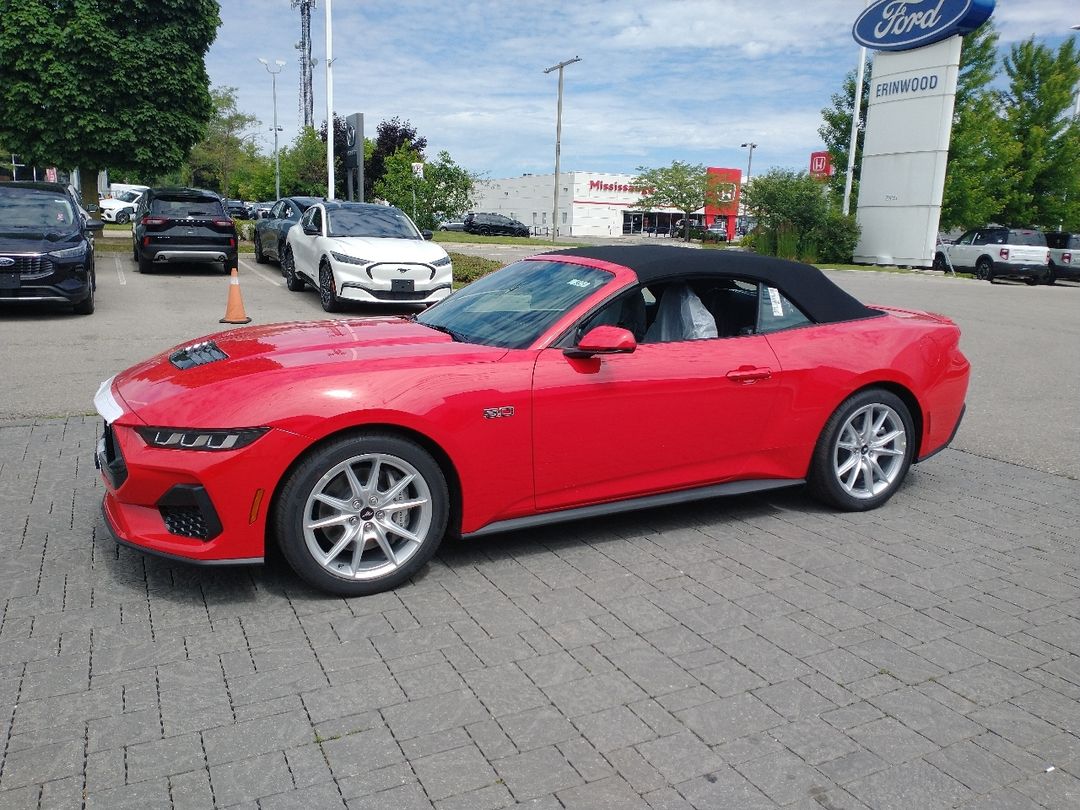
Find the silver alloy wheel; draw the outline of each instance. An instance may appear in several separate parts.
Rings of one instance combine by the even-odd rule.
[[[369,581],[392,574],[414,556],[428,538],[433,516],[432,496],[427,482],[418,470],[400,457],[382,453],[369,453],[355,456],[337,464],[320,478],[307,497],[303,517],[303,529],[306,546],[313,559],[330,574],[344,579]]]
[[[903,470],[907,447],[907,434],[902,417],[892,408],[879,402],[858,409],[851,414],[840,429],[832,454],[835,474],[838,482],[845,492],[857,499],[870,499],[889,489],[897,480]]]

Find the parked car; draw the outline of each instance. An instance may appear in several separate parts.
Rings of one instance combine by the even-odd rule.
[[[703,231],[702,237],[704,241],[713,241],[724,242],[728,241],[728,234],[725,221],[721,218],[716,218],[708,228]]]
[[[254,218],[253,213],[247,204],[240,200],[230,200],[225,200],[225,205],[226,211],[231,218],[236,219],[249,220]]]
[[[1080,281],[1080,233],[1058,232],[1046,232],[1045,237],[1047,241],[1050,255],[1048,284],[1053,284],[1058,280]]]
[[[280,263],[283,254],[288,231],[297,223],[304,212],[312,205],[322,200],[322,198],[301,196],[280,199],[273,204],[266,218],[258,220],[255,225],[254,242],[255,259],[259,263],[264,263],[271,259]]]
[[[168,187],[150,189],[140,198],[132,228],[132,252],[140,273],[150,273],[157,267],[172,263],[216,263],[226,275],[237,265],[238,245],[235,223],[226,213],[221,198],[212,191],[191,188]]]
[[[445,220],[437,223],[437,230],[442,231],[464,231],[464,222],[460,220]]]
[[[99,209],[101,213],[101,219],[106,222],[125,224],[131,220],[137,207],[137,203],[143,192],[132,190],[117,191],[112,197],[103,198],[99,202]]]
[[[982,228],[969,230],[952,244],[938,243],[932,267],[944,271],[948,269],[950,263],[955,271],[974,273],[977,278],[993,282],[1000,278],[1020,279],[1032,285],[1049,280],[1049,254],[1045,236],[1038,230],[990,225]]]
[[[446,534],[468,537],[723,495],[806,484],[811,494],[839,510],[875,509],[897,493],[910,466],[948,446],[963,414],[969,373],[955,324],[939,315],[864,306],[811,266],[736,251],[695,251],[655,245],[581,248],[531,256],[474,282],[414,318],[355,319],[245,327],[174,348],[104,381],[94,401],[106,424],[97,459],[105,481],[104,518],[120,542],[149,552],[202,563],[261,562],[275,545],[300,576],[325,591],[354,597],[403,584],[426,564]],[[313,207],[307,221],[345,208],[328,202]]]
[[[268,217],[273,206],[275,204],[271,202],[256,202],[253,206],[253,214],[255,219],[262,219]]]
[[[76,315],[94,313],[96,284],[93,233],[104,226],[84,214],[77,199],[65,185],[56,183],[20,182],[0,182],[0,303],[56,302],[71,304]]]
[[[497,213],[468,213],[463,219],[463,230],[468,233],[482,235],[502,235],[528,237],[530,232],[528,227],[519,221]]]
[[[337,313],[345,302],[398,304],[403,303],[430,304],[445,298],[452,292],[452,262],[445,249],[430,241],[431,231],[420,231],[404,212],[394,207],[375,204],[327,201],[313,204],[289,232],[282,264],[288,290],[299,291],[309,284],[318,290],[323,310]]]

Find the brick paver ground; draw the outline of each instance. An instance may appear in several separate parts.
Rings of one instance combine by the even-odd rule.
[[[175,565],[116,546],[98,512],[102,489],[91,459],[99,422],[90,417],[0,427],[0,808],[497,808],[521,803],[536,808],[937,808],[1068,808],[1080,805],[1080,482],[949,450],[914,470],[903,490],[884,509],[857,515],[827,512],[797,490],[668,509],[448,545],[419,579],[393,593],[347,601],[314,593],[282,567],[212,570]]]

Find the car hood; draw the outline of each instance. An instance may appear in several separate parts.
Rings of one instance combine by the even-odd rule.
[[[410,261],[430,263],[447,255],[444,249],[436,243],[424,240],[377,237],[324,237],[325,249],[372,261],[390,261],[405,262]]]
[[[0,255],[11,255],[23,253],[44,253],[74,247],[80,244],[81,238],[78,232],[60,233],[53,231],[50,235],[54,238],[46,238],[46,234],[41,230],[28,232],[6,231],[0,225]]]
[[[469,364],[494,362],[507,353],[506,349],[456,342],[447,335],[402,317],[289,323],[243,328],[213,335],[167,351],[116,375],[112,389],[126,412],[148,425],[175,427],[245,427],[284,424],[299,417],[368,408],[389,408],[398,395],[454,368]]]

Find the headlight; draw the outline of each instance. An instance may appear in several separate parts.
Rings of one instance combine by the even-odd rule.
[[[331,255],[335,260],[343,263],[363,266],[373,263],[369,260],[368,260],[343,254],[337,252],[331,251]]]
[[[451,264],[451,260],[449,256],[445,256],[430,263],[433,267],[437,267],[446,266]]]
[[[87,242],[82,242],[74,247],[50,251],[48,255],[54,258],[64,259],[80,257],[86,254],[87,246]]]
[[[137,427],[136,431],[149,445],[156,448],[207,451],[223,451],[239,449],[252,443],[268,431],[267,427],[252,428],[203,430],[193,429],[150,427]]]

